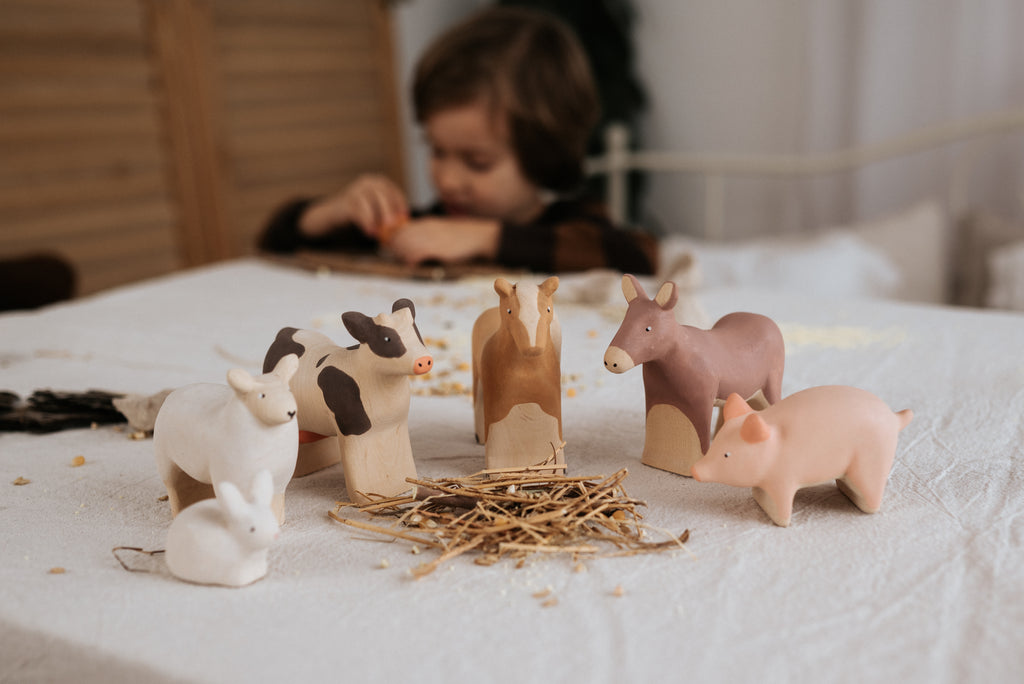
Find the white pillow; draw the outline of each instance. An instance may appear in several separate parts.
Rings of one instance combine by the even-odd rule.
[[[811,293],[828,297],[889,298],[934,302],[944,302],[947,276],[946,226],[942,212],[934,202],[928,202],[873,222],[840,228],[832,228],[813,236],[765,238],[738,242],[710,242],[681,237],[670,237],[663,241],[661,262],[667,266],[666,272],[658,274],[663,279],[672,279],[671,266],[681,252],[693,252],[702,271],[704,287],[743,287],[786,292]]]
[[[1024,241],[1020,241],[994,249],[988,254],[989,280],[989,287],[986,297],[986,306],[997,308],[1024,311]]]

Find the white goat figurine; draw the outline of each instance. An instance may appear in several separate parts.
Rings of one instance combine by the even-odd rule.
[[[288,383],[298,367],[298,357],[293,354],[282,357],[271,372],[255,377],[239,367],[227,373],[228,386],[210,383],[197,383],[177,389],[168,396],[158,414],[154,428],[154,447],[158,471],[166,487],[173,515],[195,502],[213,497],[215,488],[222,482],[231,482],[237,487],[248,487],[259,470],[269,469],[273,480],[273,509],[280,524],[284,522],[284,494],[295,468],[298,440],[297,407]]]
[[[227,480],[218,484],[216,498],[200,501],[183,510],[171,523],[166,540],[165,557],[168,568],[179,579],[195,583],[242,587],[264,577],[268,566],[268,549],[279,535],[279,525],[270,504],[274,493],[270,470],[260,470],[252,484],[253,502],[247,502],[237,487]]]

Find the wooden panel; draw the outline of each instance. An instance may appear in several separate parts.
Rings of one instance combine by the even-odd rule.
[[[0,256],[54,250],[68,257],[78,270],[83,293],[205,262],[253,252],[258,235],[270,213],[289,198],[335,192],[362,172],[381,172],[403,181],[389,14],[379,0],[0,0],[0,210],[5,218],[0,237]]]
[[[54,251],[70,261],[79,275],[80,294],[171,271],[182,265],[176,238],[176,214],[166,182],[157,103],[150,88],[153,74],[144,38],[143,19],[137,0],[91,0],[87,4],[70,0],[5,0],[0,3],[0,212],[4,217],[4,229],[0,233],[0,257]]]
[[[251,253],[270,213],[284,202],[297,196],[313,196],[338,190],[361,172],[382,172],[404,183],[393,67],[390,18],[380,0],[303,0],[285,3],[263,0],[242,3],[225,0],[212,2],[224,135],[226,173],[232,180],[233,246],[236,253]]]

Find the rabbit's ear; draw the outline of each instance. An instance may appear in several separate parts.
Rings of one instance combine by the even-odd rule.
[[[222,508],[230,519],[238,519],[244,514],[246,507],[246,503],[240,491],[233,483],[226,481],[221,481],[216,488],[216,497]]]
[[[262,469],[256,475],[251,486],[251,493],[253,502],[262,505],[270,505],[273,498],[273,481],[271,473],[268,469]]]

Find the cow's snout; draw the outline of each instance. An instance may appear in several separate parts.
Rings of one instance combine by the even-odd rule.
[[[287,412],[289,419],[294,418],[295,414],[296,416],[296,412],[295,410],[291,410]]]
[[[428,373],[432,368],[433,360],[431,356],[427,355],[419,358],[414,363],[414,373],[417,375],[422,375]]]
[[[604,365],[610,371],[616,373],[622,373],[634,367],[635,364],[629,354],[620,348],[611,345],[606,351],[604,358]]]

